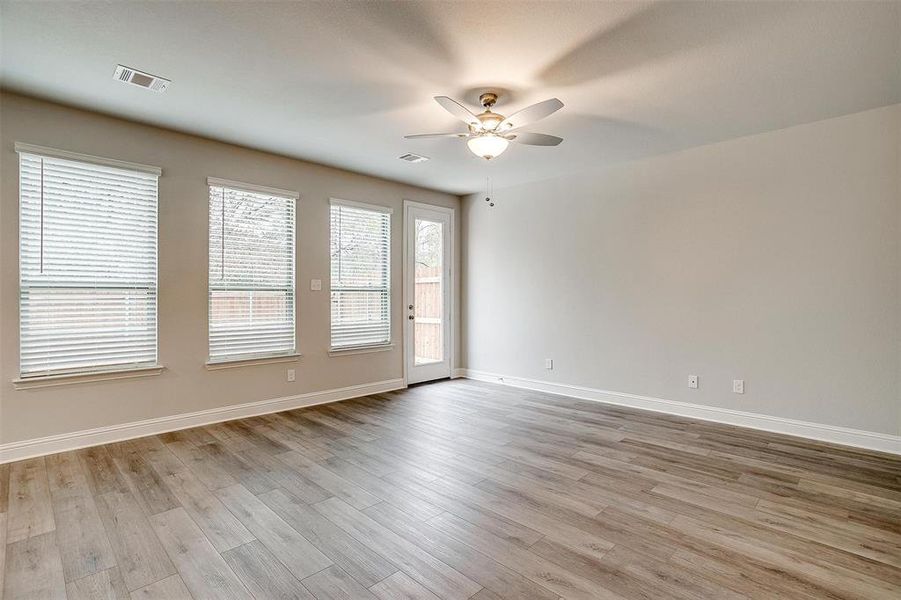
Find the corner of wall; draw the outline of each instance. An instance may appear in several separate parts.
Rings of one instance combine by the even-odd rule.
[[[892,129],[895,133],[896,140],[895,149],[895,159],[896,171],[894,180],[895,192],[895,226],[896,230],[894,235],[898,264],[901,264],[901,103],[893,106],[895,124]],[[897,404],[897,420],[894,432],[901,437],[901,276],[899,276],[896,294],[896,307],[898,323],[897,340],[896,398]],[[898,17],[901,18],[901,12]]]

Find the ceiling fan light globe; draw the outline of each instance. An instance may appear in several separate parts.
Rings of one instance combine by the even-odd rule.
[[[489,160],[498,156],[506,150],[509,144],[508,139],[493,135],[482,135],[468,139],[467,144],[468,148],[477,156]]]

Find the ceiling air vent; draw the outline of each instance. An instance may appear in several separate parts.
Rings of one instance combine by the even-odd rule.
[[[143,72],[121,65],[117,65],[113,78],[122,82],[131,84],[157,92],[162,94],[172,82],[169,80]]]
[[[399,159],[408,162],[413,163],[417,163],[424,162],[429,160],[429,158],[424,156],[412,153],[408,153],[399,157]]]

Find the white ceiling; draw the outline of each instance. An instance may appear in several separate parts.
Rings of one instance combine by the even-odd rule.
[[[482,190],[486,175],[499,187],[901,102],[901,2],[697,2],[693,3],[517,2],[28,2],[1,0],[0,82],[5,88],[145,122],[278,153],[456,193]],[[551,96],[560,97],[566,108],[529,129],[566,138],[559,148],[514,146],[490,164],[475,157],[457,140],[403,140],[404,134],[464,130],[430,98],[445,94],[475,104],[480,90],[502,91],[496,111],[506,114]],[[111,75],[117,62],[174,80],[163,96],[113,81]],[[430,162],[412,165],[396,158],[407,151],[430,156]]]

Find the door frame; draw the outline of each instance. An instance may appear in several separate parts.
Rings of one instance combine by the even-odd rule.
[[[448,378],[453,378],[456,370],[456,343],[457,285],[456,245],[455,241],[456,219],[456,209],[408,200],[404,199],[403,216],[403,273],[402,277],[403,297],[402,313],[403,333],[402,355],[403,359],[403,378],[405,388],[409,383],[409,364],[407,352],[412,349],[414,323],[407,318],[407,308],[414,300],[414,292],[409,270],[409,236],[412,232],[409,226],[410,208],[430,210],[447,214],[449,218],[448,243],[446,250],[446,269],[449,298],[449,310],[446,316],[447,326]]]

